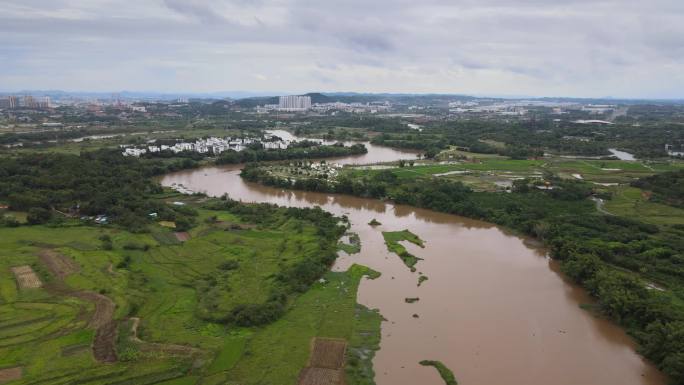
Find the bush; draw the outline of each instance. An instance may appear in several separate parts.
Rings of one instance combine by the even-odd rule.
[[[282,303],[273,301],[262,304],[246,304],[236,306],[231,313],[229,321],[237,325],[246,327],[265,325],[278,319],[284,313],[284,307]]]
[[[126,242],[128,243],[124,244],[123,248],[127,250],[139,250],[146,251],[150,248],[149,244],[142,244],[134,242]]]
[[[20,226],[20,222],[18,221],[13,217],[9,216],[5,216],[5,217],[0,218],[0,228],[1,226],[10,227],[16,227]]]
[[[52,215],[50,211],[46,209],[39,207],[34,207],[29,209],[27,217],[27,222],[32,225],[43,224],[47,222],[51,219]]]
[[[125,255],[127,256],[124,256],[123,260],[119,262],[116,266],[117,268],[122,269],[127,269],[130,265],[132,261],[132,259],[129,255]]]
[[[194,224],[191,220],[186,217],[178,217],[175,222],[176,226],[176,231],[182,232],[190,230]]]

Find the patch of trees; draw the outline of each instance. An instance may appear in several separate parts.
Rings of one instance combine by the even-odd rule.
[[[7,133],[3,135],[0,135],[0,144],[9,144],[27,141],[32,142],[37,141],[60,140],[73,139],[85,136],[90,135],[90,131],[83,129],[78,130],[62,131],[47,131],[28,133]]]
[[[679,171],[667,172],[658,174],[633,181],[630,185],[652,192],[650,199],[652,201],[658,202],[677,207],[684,208],[684,169]]]
[[[612,125],[578,124],[566,121],[562,122],[555,122],[551,119],[541,118],[522,121],[492,121],[480,120],[441,122],[433,122],[425,124],[422,132],[410,131],[387,131],[371,140],[375,144],[424,150],[431,148],[445,149],[451,146],[461,147],[475,153],[495,153],[516,158],[538,156],[545,151],[564,154],[591,156],[610,156],[609,148],[622,148],[642,158],[667,156],[664,148],[665,144],[673,144],[684,143],[684,130],[677,124],[661,121],[640,125],[620,123]],[[481,141],[492,140],[503,143],[505,147],[496,147]]]
[[[178,208],[150,198],[152,194],[162,192],[161,187],[150,177],[178,168],[176,163],[165,164],[124,157],[116,150],[101,150],[77,155],[52,153],[44,154],[33,153],[10,158],[0,158],[0,200],[6,202],[12,210],[28,212],[27,221],[31,224],[47,223],[58,211],[62,215],[86,216],[107,215],[112,222],[134,231],[142,231],[149,221],[148,216],[151,212],[157,212],[161,220],[174,220],[193,216],[187,213],[180,213]]]
[[[521,159],[530,157],[543,155],[543,151],[539,148],[519,142],[516,146],[496,147],[482,141],[481,138],[487,138],[480,133],[474,135],[458,131],[453,133],[445,133],[429,131],[427,132],[416,132],[397,134],[384,133],[374,138],[371,142],[374,144],[392,147],[405,148],[424,150],[426,158],[432,158],[441,151],[453,146],[463,150],[476,153],[493,154],[498,154],[517,159]]]
[[[349,146],[345,146],[340,143],[332,145],[319,145],[314,142],[305,141],[294,144],[286,149],[275,149],[271,150],[250,148],[239,152],[232,150],[222,152],[216,161],[217,164],[234,164],[252,162],[271,161],[295,159],[304,159],[334,157],[363,154],[367,153],[366,147],[362,144],[356,144]]]
[[[369,131],[380,132],[404,132],[412,130],[407,125],[398,118],[385,118],[368,116],[349,113],[343,113],[335,117],[315,118],[311,119],[311,124],[319,127],[332,128],[339,127],[358,128],[365,129]]]

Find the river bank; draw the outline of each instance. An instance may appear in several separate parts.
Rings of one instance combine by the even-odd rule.
[[[563,278],[556,263],[549,259],[545,250],[531,246],[522,238],[513,236],[493,225],[452,215],[351,196],[284,190],[245,182],[239,176],[241,166],[205,168],[165,175],[161,180],[163,185],[181,184],[189,190],[216,196],[227,194],[233,199],[254,202],[265,202],[294,207],[318,206],[337,215],[346,215],[351,223],[351,231],[360,235],[362,248],[359,254],[339,257],[333,269],[341,272],[354,263],[363,264],[383,274],[373,281],[362,280],[357,301],[368,308],[378,308],[387,321],[383,322],[380,349],[373,360],[377,384],[409,384],[439,382],[439,376],[433,369],[420,366],[417,362],[427,359],[439,360],[452,369],[460,383],[561,384],[664,384],[664,378],[654,367],[636,354],[633,342],[621,329],[606,320],[597,318],[578,306],[593,302],[584,291]],[[403,243],[408,252],[422,259],[415,266],[417,271],[413,274],[396,254],[390,253],[383,242],[382,231],[400,231],[406,228],[425,241],[425,249]],[[382,156],[371,147],[366,155],[335,160],[346,164],[406,159],[407,153],[384,148]],[[430,278],[420,286],[416,285],[420,274]],[[374,218],[383,225],[372,227],[367,224]],[[420,297],[419,302],[407,303],[403,299]]]

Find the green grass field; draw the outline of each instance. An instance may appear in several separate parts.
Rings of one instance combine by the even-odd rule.
[[[174,243],[172,229],[154,225],[149,233],[135,234],[113,227],[84,226],[74,220],[59,227],[27,226],[0,229],[0,368],[23,367],[23,378],[12,384],[173,384],[180,385],[221,383],[246,384],[273,384],[294,383],[309,354],[309,341],[315,336],[347,338],[363,348],[366,338],[354,332],[361,327],[379,332],[380,316],[373,312],[359,325],[356,305],[356,291],[362,276],[375,274],[362,266],[355,266],[345,273],[327,273],[325,282],[292,299],[282,319],[263,327],[235,327],[209,321],[214,314],[227,314],[239,304],[265,302],[276,284],[274,276],[296,263],[320,252],[322,240],[312,222],[276,217],[267,224],[252,226],[229,212],[198,209],[197,226],[190,231],[190,240]],[[77,290],[97,292],[109,297],[116,304],[114,319],[119,322],[118,363],[104,364],[96,361],[90,348],[96,332],[87,325],[95,306],[68,293]],[[79,269],[61,281],[41,261],[37,254],[46,248],[74,260]],[[19,289],[10,267],[30,265],[45,285],[41,289]],[[141,318],[137,333],[143,344],[131,340],[129,315]],[[105,251],[100,236],[107,234],[112,240],[113,248]],[[375,335],[369,335],[366,349],[373,349]],[[167,346],[181,346],[176,353],[164,353]],[[201,289],[207,282],[211,282],[209,290]],[[230,260],[229,269],[222,268]]]
[[[241,359],[237,361],[234,367],[224,375],[236,384],[295,384],[300,369],[304,367],[309,357],[310,342],[313,337],[325,337],[351,339],[351,345],[361,349],[370,350],[377,342],[377,334],[380,324],[380,316],[375,312],[365,316],[363,322],[355,321],[357,316],[356,292],[361,278],[366,275],[376,277],[376,273],[362,266],[354,265],[346,273],[330,272],[325,276],[326,283],[316,283],[313,288],[298,298],[293,307],[283,318],[253,334],[247,342]],[[375,331],[368,337],[364,336],[369,329]]]
[[[636,179],[652,175],[659,172],[678,170],[684,168],[684,161],[637,161],[572,159],[557,157],[548,157],[537,160],[512,160],[497,155],[466,153],[454,149],[445,151],[437,157],[442,162],[428,161],[417,162],[414,166],[396,167],[389,169],[396,176],[403,179],[437,177],[460,181],[477,191],[498,191],[511,185],[513,180],[521,178],[541,178],[546,171],[567,179],[579,179],[598,184],[627,184]],[[378,173],[382,170],[363,170],[350,167],[343,172],[356,176]],[[468,160],[456,160],[455,156],[465,156]],[[448,158],[452,154],[454,158]]]
[[[663,204],[649,201],[640,189],[633,187],[621,187],[616,189],[612,199],[605,201],[605,210],[616,215],[633,218],[649,223],[659,225],[665,225],[684,224],[684,210]]]

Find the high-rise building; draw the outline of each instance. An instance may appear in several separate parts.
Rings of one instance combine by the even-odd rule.
[[[18,103],[17,98],[16,96],[8,96],[8,100],[9,108],[12,109],[16,108],[18,107]]]
[[[11,109],[16,108],[16,98],[13,96],[7,96],[5,97],[1,97],[0,100],[0,108],[7,109]]]
[[[35,99],[30,95],[25,95],[23,98],[22,103],[23,101],[22,106],[28,108],[35,108]]]
[[[288,96],[279,96],[279,102],[278,109],[285,111],[303,111],[307,110],[311,108],[311,96],[304,96],[290,95]]]
[[[10,108],[15,108],[20,107],[39,109],[46,109],[51,107],[51,100],[49,96],[46,96],[41,98],[37,98],[30,95],[26,95],[22,98],[19,98],[12,96],[9,97]]]

